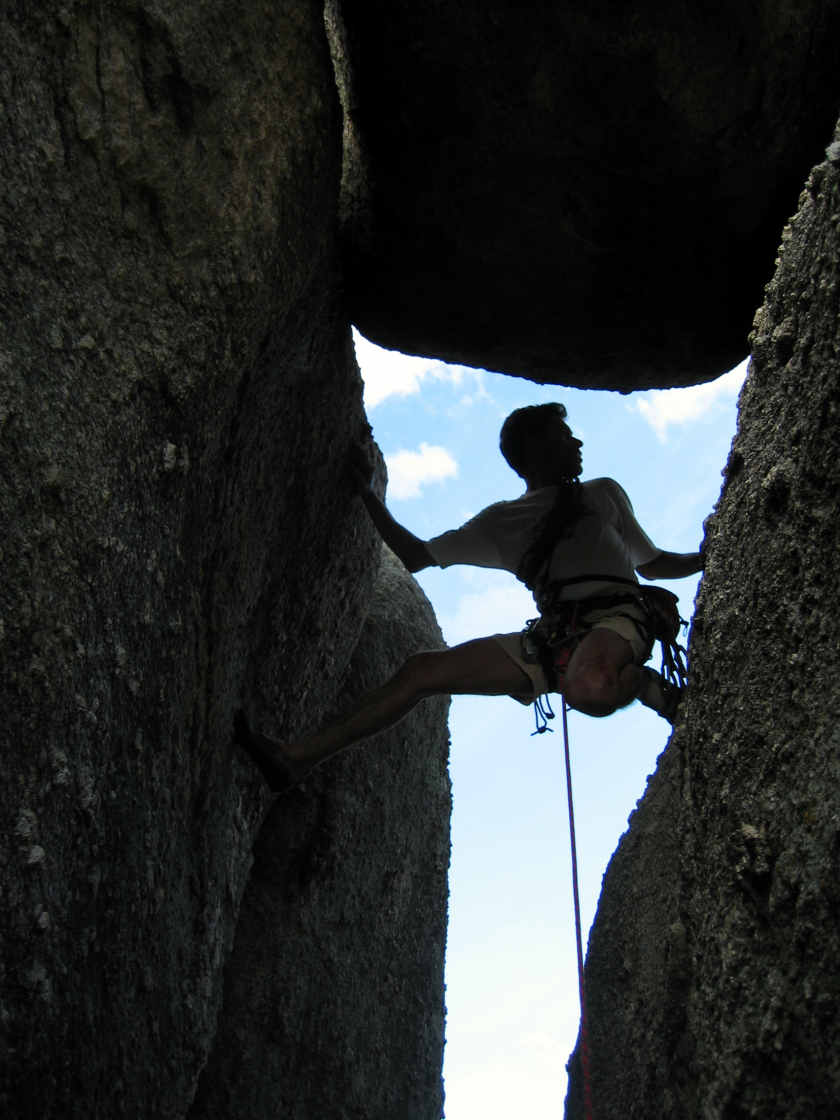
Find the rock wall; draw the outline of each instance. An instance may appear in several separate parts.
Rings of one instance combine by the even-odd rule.
[[[444,1035],[443,975],[446,928],[450,800],[447,723],[448,697],[424,701],[403,723],[369,743],[359,744],[313,773],[303,786],[278,797],[261,828],[225,977],[224,1000],[212,1054],[200,1081],[190,1120],[272,1120],[340,1120],[361,1115],[374,1120],[435,1120],[443,1114],[441,1071]],[[430,604],[401,563],[385,550],[372,604],[338,702],[340,708],[388,678],[410,653],[443,645]]]
[[[432,0],[341,0],[350,58],[348,156],[357,170],[345,178],[344,235],[351,316],[364,334],[382,345],[554,383],[623,390],[689,384],[716,376],[746,357],[749,323],[772,271],[778,237],[809,170],[830,136],[840,102],[840,8],[829,0],[714,0],[686,5],[647,0],[629,5],[578,0],[518,5],[506,0],[468,0],[454,5]]]
[[[225,4],[221,0],[30,3],[11,0],[0,7],[0,519],[0,662],[4,739],[0,768],[0,1109],[5,1117],[184,1116],[211,1046],[227,957],[257,829],[269,802],[258,775],[233,752],[231,712],[245,702],[257,724],[295,734],[318,722],[333,702],[372,594],[379,546],[344,471],[348,441],[365,430],[360,384],[342,304],[335,235],[341,166],[341,116],[319,3],[302,0]]]
[[[840,677],[837,673],[840,587],[837,553],[840,489],[837,449],[840,406],[840,128],[823,162],[813,170],[794,217],[784,231],[778,266],[751,335],[753,356],[720,502],[707,524],[708,567],[699,594],[691,641],[691,687],[684,711],[655,777],[610,867],[590,940],[587,965],[595,1116],[601,1119],[765,1117],[834,1118],[840,1109],[840,739]],[[566,1116],[582,1117],[579,1068],[574,1062]]]

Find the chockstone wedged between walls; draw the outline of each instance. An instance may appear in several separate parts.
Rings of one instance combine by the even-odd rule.
[[[794,208],[802,183],[833,127],[840,102],[840,6],[820,0],[678,3],[593,4],[588,0],[519,5],[508,0],[330,0],[347,119],[341,217],[349,305],[354,322],[370,340],[390,348],[558,384],[627,391],[708,381],[741,362],[752,317],[772,270],[779,231]]]
[[[750,1116],[806,1120],[835,1117],[840,1110],[840,681],[840,572],[837,561],[840,514],[840,125],[822,163],[812,170],[795,215],[784,230],[776,271],[751,334],[752,358],[720,501],[705,527],[708,564],[700,589],[691,636],[691,686],[682,717],[608,870],[590,940],[586,966],[594,1114],[602,1120]],[[571,1060],[566,1116],[584,1117],[579,1050]]]

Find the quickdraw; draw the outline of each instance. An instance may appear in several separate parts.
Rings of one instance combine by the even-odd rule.
[[[686,648],[678,642],[680,629],[686,630],[688,623],[679,615],[677,595],[659,586],[639,586],[640,600],[654,625],[654,641],[659,641],[662,649],[662,660],[661,675],[669,684],[679,688],[683,687],[687,684]]]

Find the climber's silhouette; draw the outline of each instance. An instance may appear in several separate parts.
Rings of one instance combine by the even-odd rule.
[[[702,570],[701,553],[674,554],[657,549],[639,526],[624,490],[609,478],[580,483],[582,442],[571,434],[562,404],[547,404],[515,410],[504,423],[499,444],[503,456],[528,487],[521,498],[492,505],[460,528],[424,542],[397,523],[372,488],[374,466],[361,444],[354,444],[351,454],[353,482],[381,536],[410,572],[460,563],[513,571],[532,589],[541,615],[522,633],[480,638],[449,649],[412,654],[391,679],[356,702],[329,726],[298,742],[286,744],[251,731],[243,711],[235,717],[236,739],[256,762],[272,789],[284,789],[300,780],[308,770],[351,744],[394,726],[423,698],[440,694],[510,695],[526,704],[551,691],[563,691],[568,705],[590,716],[603,717],[637,699],[672,722],[682,694],[683,677],[676,639],[678,620],[674,598],[660,589],[639,586],[636,572],[648,579],[679,578]],[[664,676],[644,666],[656,639],[662,639],[668,668]]]

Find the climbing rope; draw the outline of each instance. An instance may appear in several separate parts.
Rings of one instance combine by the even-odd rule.
[[[562,717],[564,737],[566,775],[571,843],[572,871],[575,918],[581,1016],[581,1054],[583,1073],[585,1116],[587,1120],[593,1119],[590,1077],[585,982],[581,927],[575,834],[571,776],[569,743],[566,699],[562,696]]]

